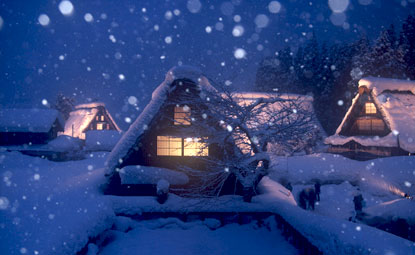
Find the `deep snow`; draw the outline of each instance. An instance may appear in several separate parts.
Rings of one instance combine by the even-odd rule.
[[[281,185],[266,177],[261,183],[263,195],[255,196],[252,203],[244,203],[240,196],[225,196],[214,199],[186,199],[171,194],[165,204],[159,205],[154,197],[124,197],[104,196],[99,191],[99,185],[105,182],[103,166],[108,153],[93,153],[82,161],[53,162],[40,158],[25,156],[15,152],[0,152],[0,174],[2,178],[0,185],[0,254],[74,254],[86,246],[89,240],[115,227],[123,238],[117,239],[120,243],[109,245],[104,249],[128,244],[128,239],[147,232],[146,239],[161,241],[171,236],[170,230],[154,231],[143,225],[131,233],[123,233],[118,215],[137,215],[143,212],[257,212],[269,211],[279,214],[320,249],[328,253],[362,253],[369,252],[381,254],[392,252],[396,254],[409,254],[415,251],[413,243],[388,233],[357,223],[345,221],[352,209],[351,203],[341,199],[351,197],[358,184],[368,201],[366,210],[369,214],[373,210],[387,216],[395,213],[408,219],[413,218],[414,201],[400,199],[398,191],[411,190],[407,182],[413,183],[413,168],[415,159],[411,157],[400,157],[363,162],[352,161],[335,155],[325,154],[288,158],[286,163],[279,157],[274,159],[271,177],[276,180],[283,177],[295,184],[293,195]],[[255,244],[263,244],[264,252],[271,248],[265,241],[278,232],[263,229],[251,231],[252,225],[238,226],[230,225],[219,231],[213,231],[197,224],[188,231],[177,228],[176,235],[182,234],[192,237],[200,234],[209,246],[218,240],[211,233],[221,233],[221,237],[238,236],[241,241],[258,237],[265,238],[264,242],[257,240]],[[305,211],[296,206],[295,195],[301,185],[311,185],[316,178],[322,179],[322,200],[315,212]],[[182,244],[194,247],[190,239]],[[91,252],[99,248],[90,243]],[[204,225],[213,226],[214,221]],[[278,236],[274,241],[281,243]],[[233,241],[223,243],[231,245]]]

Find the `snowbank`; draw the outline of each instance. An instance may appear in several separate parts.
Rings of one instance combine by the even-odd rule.
[[[100,195],[98,187],[103,181],[103,158],[106,154],[93,154],[87,160],[64,162],[53,162],[39,158],[28,157],[16,152],[10,153],[0,153],[0,174],[3,180],[0,184],[1,195],[0,218],[0,254],[75,254],[79,251],[88,243],[88,239],[97,235],[106,229],[111,228],[115,216],[112,209],[110,201],[107,197]]]
[[[316,154],[303,156],[283,157],[272,157],[270,177],[275,180],[285,179],[293,184],[314,184],[317,179],[326,183],[339,183],[347,181],[355,185],[359,186],[361,190],[377,196],[403,196],[405,193],[412,194],[414,189],[410,189],[414,182],[415,157],[406,157],[408,156],[380,158],[368,161],[355,161],[336,154]]]
[[[77,138],[72,137],[64,135],[61,135],[51,141],[46,145],[42,146],[42,149],[54,151],[59,152],[71,152],[78,151],[82,148],[83,142],[83,141]]]
[[[386,202],[369,207],[364,209],[365,213],[369,214],[370,216],[381,217],[385,219],[394,219],[401,218],[406,220],[410,224],[415,224],[415,201],[404,198],[398,199]]]
[[[85,149],[88,151],[111,151],[120,139],[122,135],[122,133],[118,131],[114,130],[91,130],[86,132]]]
[[[264,177],[259,184],[259,189],[264,195],[255,198],[265,204],[269,204],[271,210],[280,215],[298,231],[304,235],[312,244],[316,246],[325,254],[412,254],[415,250],[414,244],[410,241],[371,227],[347,221],[324,217],[299,208],[281,199],[279,193],[275,191],[280,189],[278,185],[268,177]]]
[[[156,167],[142,166],[139,165],[135,166],[127,166],[121,169],[119,172],[121,180],[121,184],[157,184],[159,180],[163,179],[172,185],[183,185],[189,182],[188,176],[181,172],[176,171],[163,168]]]

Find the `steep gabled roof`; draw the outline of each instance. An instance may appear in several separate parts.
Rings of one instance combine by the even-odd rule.
[[[415,82],[411,81],[403,80],[380,78],[369,77],[359,80],[359,87],[365,87],[369,89],[375,103],[381,112],[385,122],[392,132],[383,137],[373,136],[345,136],[339,135],[346,122],[350,117],[352,108],[358,102],[359,94],[353,99],[352,104],[334,135],[327,138],[325,142],[329,144],[338,145],[342,145],[350,141],[354,141],[364,146],[399,147],[406,151],[413,153],[415,152]]]
[[[0,109],[0,132],[28,132],[39,133],[48,132],[52,127],[56,120],[57,120],[63,129],[64,124],[64,120],[61,115],[57,110],[53,109],[42,109],[31,108],[27,109]]]
[[[113,149],[108,157],[106,164],[106,175],[111,175],[115,169],[133,146],[137,140],[147,129],[150,123],[159,111],[161,107],[166,100],[170,92],[171,92],[176,88],[172,86],[175,80],[184,79],[188,79],[193,81],[198,86],[201,91],[217,91],[209,82],[208,79],[204,76],[200,70],[194,67],[186,66],[180,66],[178,67],[174,67],[167,72],[165,79],[155,90],[152,94],[152,99],[128,130]]]
[[[94,119],[99,111],[99,107],[103,107],[107,115],[115,126],[117,131],[121,131],[114,120],[105,107],[105,104],[101,102],[92,102],[94,103],[81,104],[76,106],[74,111],[71,112],[69,117],[65,124],[65,129],[64,134],[69,136],[78,137],[83,137],[83,133],[84,131]]]

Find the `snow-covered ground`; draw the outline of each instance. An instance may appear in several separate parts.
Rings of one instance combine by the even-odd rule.
[[[212,223],[200,221],[183,222],[175,218],[167,218],[167,219],[144,221],[136,223],[132,230],[126,233],[119,231],[112,230],[107,234],[113,236],[113,241],[101,250],[100,254],[104,255],[117,254],[131,254],[131,251],[139,251],[142,255],[151,254],[190,254],[188,255],[201,254],[211,255],[220,254],[298,254],[298,251],[284,239],[278,229],[269,229],[265,227],[258,227],[255,223],[240,225],[235,223],[226,225],[212,230]],[[215,219],[210,220],[215,224]]]
[[[107,153],[98,152],[88,155],[87,159],[78,161],[54,162],[39,158],[26,156],[16,152],[0,152],[0,254],[74,254],[84,248],[92,238],[108,233],[115,237],[100,252],[110,255],[115,249],[118,253],[123,249],[140,249],[149,251],[157,246],[160,253],[176,248],[176,252],[198,254],[203,249],[208,249],[210,254],[223,254],[232,251],[248,254],[253,244],[264,254],[286,252],[291,255],[294,248],[284,241],[276,229],[271,231],[265,228],[256,228],[254,224],[239,225],[229,224],[215,230],[210,229],[212,225],[202,221],[180,222],[176,219],[166,225],[162,220],[130,223],[131,230],[127,232],[119,215],[133,216],[146,212],[233,212],[237,211],[254,212],[274,212],[279,214],[321,250],[330,253],[350,252],[408,254],[415,251],[412,242],[373,228],[346,220],[353,211],[352,197],[359,185],[367,202],[367,213],[379,212],[382,216],[395,214],[412,220],[415,201],[400,200],[400,192],[411,191],[406,182],[413,183],[415,157],[402,157],[362,162],[358,162],[327,154],[288,158],[284,169],[282,160],[274,161],[274,171],[271,175],[272,179],[277,180],[283,177],[294,184],[294,195],[301,187],[313,185],[315,178],[323,181],[321,201],[314,212],[301,210],[297,205],[293,195],[281,185],[266,177],[261,183],[264,194],[253,198],[253,203],[244,203],[240,196],[226,196],[215,199],[188,199],[170,195],[165,204],[159,205],[154,197],[124,197],[104,196],[99,191],[99,185],[105,182],[103,167]],[[93,254],[98,248],[91,243],[89,251]],[[373,181],[381,186],[376,186],[365,184]]]

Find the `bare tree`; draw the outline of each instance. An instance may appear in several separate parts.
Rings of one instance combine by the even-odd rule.
[[[217,155],[210,155],[206,157],[199,155],[209,167],[209,171],[202,171],[188,167],[182,168],[191,175],[200,176],[201,182],[195,184],[193,188],[189,190],[189,194],[202,194],[213,196],[219,194],[223,188],[226,181],[230,176],[234,176],[243,186],[245,200],[249,201],[256,191],[256,187],[261,178],[268,174],[268,168],[270,160],[268,150],[273,147],[281,148],[288,152],[294,152],[312,146],[319,137],[320,129],[317,127],[312,108],[312,103],[309,97],[294,95],[285,95],[258,93],[235,93],[221,87],[221,91],[201,91],[199,95],[195,97],[192,93],[182,95],[179,102],[171,101],[170,104],[180,104],[191,109],[192,114],[188,116],[187,121],[191,122],[191,128],[198,131],[199,141],[204,146],[215,149]],[[183,135],[189,135],[184,128]],[[200,148],[201,155],[205,148]]]

